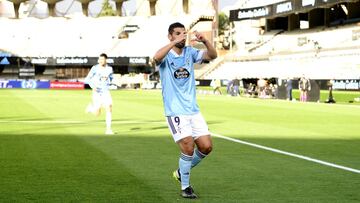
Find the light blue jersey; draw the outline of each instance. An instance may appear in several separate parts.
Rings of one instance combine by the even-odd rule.
[[[91,87],[91,88],[96,89],[97,92],[101,93],[109,90],[110,85],[113,78],[113,69],[112,67],[107,65],[104,67],[102,67],[98,64],[93,66],[85,79],[85,81],[83,81]]]
[[[196,101],[196,87],[194,73],[194,63],[201,63],[204,52],[189,46],[184,47],[181,55],[178,55],[175,51],[171,50],[165,57],[158,66],[160,74],[162,89],[163,100],[165,111],[165,115],[168,116],[193,115],[199,112],[199,108]]]

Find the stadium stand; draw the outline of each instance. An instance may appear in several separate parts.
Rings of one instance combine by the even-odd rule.
[[[360,44],[359,35],[360,31],[359,14],[357,8],[359,1],[332,1],[332,4],[319,7],[308,8],[304,11],[302,6],[307,6],[305,1],[300,2],[298,1],[257,1],[245,0],[243,1],[238,1],[238,8],[230,12],[235,13],[232,17],[235,19],[234,38],[237,42],[237,49],[223,57],[223,61],[218,62],[217,64],[209,67],[205,74],[199,75],[199,79],[234,79],[235,77],[244,78],[298,78],[304,74],[311,79],[360,79],[360,63],[357,61],[360,54]],[[292,5],[289,12],[281,15],[268,13],[266,18],[249,17],[245,17],[244,12],[247,15],[253,14],[260,8],[272,8],[273,13],[282,4]],[[319,14],[324,14],[324,21],[315,22],[311,21],[315,12],[319,20]],[[312,26],[305,29],[301,27],[304,19]],[[325,15],[328,12],[333,12],[331,17],[332,21],[326,21],[330,17]],[[243,26],[252,27],[252,29],[243,30]],[[298,15],[298,21],[294,20],[293,15]],[[301,26],[296,29],[289,29],[295,26]],[[240,15],[245,19],[237,19]],[[319,3],[314,1],[314,6]],[[299,9],[300,14],[295,10]],[[339,19],[335,18],[339,15]],[[341,22],[343,24],[335,24]]]
[[[80,18],[71,19],[61,18],[50,18],[45,19],[29,18],[18,20],[3,18],[0,19],[2,25],[6,27],[9,32],[1,32],[0,35],[2,47],[3,48],[17,55],[27,57],[46,57],[53,56],[57,57],[72,56],[96,56],[100,53],[109,51],[115,43],[121,42],[117,36],[118,30],[124,26],[129,21],[130,17],[124,17]],[[133,20],[143,21],[144,17],[130,18]],[[98,32],[98,30],[103,30],[103,32]]]
[[[124,54],[130,55],[134,44],[139,45],[150,37],[154,37],[152,42],[157,43],[165,41],[158,41],[159,36],[166,36],[166,28],[169,23],[180,20],[188,27],[194,22],[197,22],[201,16],[215,16],[214,10],[195,8],[207,1],[201,1],[190,1],[190,15],[182,12],[177,16],[171,15],[166,13],[158,16],[147,16],[143,15],[122,17],[113,17],[91,18],[79,15],[73,18],[54,18],[50,17],[45,19],[29,18],[24,18],[20,20],[16,20],[5,18],[0,18],[0,24],[7,28],[7,32],[1,32],[1,42],[9,42],[9,39],[16,40],[19,46],[11,46],[14,44],[6,44],[2,45],[3,48],[22,56],[45,56],[49,55],[54,56],[90,56],[95,55],[85,46],[89,46],[98,48],[95,56],[101,51],[113,51],[118,55],[117,49],[127,50]],[[129,40],[118,40],[117,36],[120,31],[132,27],[136,27],[139,31],[135,33]],[[30,47],[30,50],[20,50],[25,47]],[[173,4],[168,6],[174,7],[169,11],[176,10]],[[126,47],[120,46],[123,41],[128,41],[123,45]],[[52,41],[54,38],[62,40]],[[32,48],[34,44],[39,48]],[[166,1],[158,1],[159,4]],[[105,30],[99,33],[98,30]],[[45,36],[54,36],[52,38]],[[19,50],[11,50],[15,48]]]
[[[123,75],[132,72],[146,72],[150,73],[155,70],[150,59],[161,45],[168,43],[167,30],[169,24],[178,21],[184,24],[189,30],[196,29],[206,21],[210,23],[199,28],[205,30],[213,39],[212,22],[216,13],[212,1],[208,0],[171,1],[163,0],[158,0],[155,5],[149,0],[134,0],[136,7],[134,11],[122,11],[122,17],[118,11],[118,16],[96,17],[100,10],[96,10],[95,5],[100,5],[99,0],[92,1],[82,12],[80,2],[67,0],[56,3],[55,11],[43,11],[44,3],[36,4],[30,0],[21,4],[19,16],[11,17],[12,4],[8,2],[2,5],[6,12],[0,12],[0,27],[6,28],[6,32],[0,32],[0,48],[11,54],[13,58],[18,57],[27,61],[31,61],[36,68],[36,79],[68,79],[77,78],[81,81],[89,69],[96,61],[97,56],[101,53],[107,53],[115,72]],[[11,69],[7,68],[0,74],[0,78],[4,78]],[[5,66],[18,66],[20,64],[11,64]],[[10,77],[17,78],[17,74],[15,73]],[[30,13],[31,5],[35,8]],[[112,5],[116,2],[109,1]],[[124,4],[130,1],[123,1]]]
[[[353,38],[353,32],[359,32],[360,28],[358,24],[353,25],[347,25],[340,27],[323,28],[319,28],[311,30],[304,30],[287,32],[274,36],[271,41],[250,52],[250,54],[257,55],[280,54],[285,54],[302,52],[317,51],[340,49],[350,49],[357,48],[360,44],[360,40],[356,39],[355,41]]]
[[[178,16],[171,15],[147,16],[111,17],[92,18],[81,16],[74,18],[56,18],[50,17],[45,19],[31,18],[24,18],[20,20],[16,20],[7,18],[0,18],[0,24],[7,29],[7,32],[0,32],[1,47],[20,56],[34,57],[41,56],[97,56],[99,52],[106,52],[110,55],[119,56],[151,56],[154,52],[154,47],[158,48],[159,44],[163,44],[167,42],[167,28],[170,23],[180,20],[188,29],[194,22],[198,22],[201,16],[215,15],[214,11],[193,9],[193,14],[182,14]],[[129,27],[136,27],[137,31],[131,33],[128,39],[118,39],[118,33]],[[138,49],[144,44],[148,46],[144,49]],[[193,2],[191,6],[198,3]]]

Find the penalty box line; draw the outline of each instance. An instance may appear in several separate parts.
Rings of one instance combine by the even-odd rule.
[[[344,166],[328,162],[313,158],[285,151],[269,147],[244,141],[242,140],[236,139],[218,134],[214,133],[210,133],[215,137],[242,144],[261,149],[269,151],[276,153],[285,155],[301,159],[327,166],[340,169],[342,170],[349,171],[355,173],[360,174],[360,170]]]

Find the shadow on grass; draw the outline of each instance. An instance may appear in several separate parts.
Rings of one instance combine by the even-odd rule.
[[[73,134],[69,135],[50,133],[46,135],[39,135],[35,134],[0,135],[1,164],[0,201],[40,201],[51,202],[55,201],[126,202],[179,202],[179,185],[171,181],[171,171],[177,167],[179,152],[170,135],[165,133],[158,136],[141,134],[105,136],[89,136]],[[236,202],[240,200],[246,202],[328,202],[360,200],[356,185],[360,184],[360,180],[357,175],[305,161],[214,138],[214,151],[207,159],[192,171],[192,183],[201,197],[198,202]],[[309,153],[318,156],[339,159],[358,165],[357,156],[359,149],[352,149],[359,144],[360,140],[321,140],[252,138],[248,136],[245,140],[282,149],[286,148]]]

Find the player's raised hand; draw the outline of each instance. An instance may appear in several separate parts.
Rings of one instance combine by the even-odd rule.
[[[195,39],[193,40],[200,42],[204,42],[202,43],[206,42],[206,40],[205,36],[201,33],[197,31],[194,31],[193,34],[195,35]]]
[[[173,41],[175,44],[180,43],[185,43],[187,35],[188,34],[184,33],[182,34],[181,34],[177,36],[176,37],[174,41]]]

